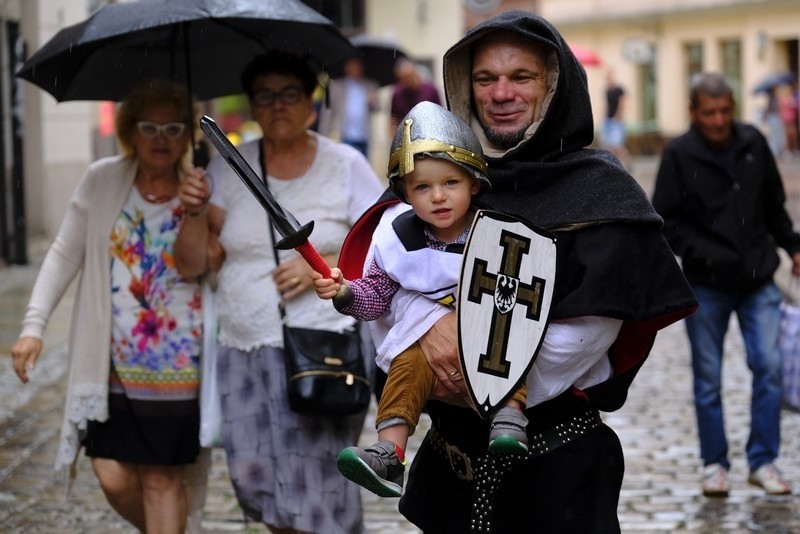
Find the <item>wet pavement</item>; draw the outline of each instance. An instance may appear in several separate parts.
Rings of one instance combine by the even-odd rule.
[[[749,428],[750,379],[735,319],[727,338],[724,374],[724,406],[732,461],[730,497],[723,499],[704,498],[699,491],[700,468],[692,400],[688,346],[682,323],[666,328],[658,337],[651,354],[630,391],[626,405],[616,413],[604,414],[605,421],[618,432],[625,452],[626,472],[618,511],[624,533],[743,532],[800,533],[800,414],[784,411],[782,425],[782,453],[777,465],[795,486],[794,495],[768,498],[760,489],[747,485],[747,467],[743,452]],[[70,498],[65,501],[63,480],[55,479],[52,470],[62,416],[66,367],[66,341],[74,287],[68,292],[48,325],[44,353],[29,385],[21,385],[10,367],[9,349],[18,334],[19,325],[46,243],[34,242],[31,246],[32,265],[0,268],[0,532],[79,533],[136,532],[109,508],[85,458],[81,458]],[[244,522],[228,480],[223,451],[215,448],[201,526],[203,532],[267,532],[263,526]],[[398,534],[419,532],[398,514],[396,500],[379,499],[364,490],[365,521],[370,534]],[[800,228],[800,161],[781,165],[791,213]],[[635,159],[634,172],[644,189],[650,194],[656,159]],[[370,443],[375,434],[369,417],[361,441]],[[775,279],[781,284],[789,281],[785,262]],[[427,426],[423,421],[418,435],[412,438],[410,454]]]

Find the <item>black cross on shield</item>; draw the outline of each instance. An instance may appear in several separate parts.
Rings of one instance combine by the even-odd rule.
[[[524,379],[535,359],[546,331],[556,274],[556,241],[555,236],[525,220],[497,212],[482,210],[477,213],[464,254],[458,299],[459,351],[467,387],[474,405],[481,415],[488,416],[506,400]]]

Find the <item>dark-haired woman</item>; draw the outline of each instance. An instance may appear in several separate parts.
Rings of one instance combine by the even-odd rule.
[[[339,315],[328,303],[319,300],[312,288],[311,269],[295,251],[279,251],[278,266],[274,257],[268,219],[262,207],[225,162],[219,156],[208,165],[215,187],[209,203],[208,185],[198,178],[187,180],[179,193],[186,207],[203,213],[182,228],[176,248],[177,267],[188,276],[219,268],[217,298],[220,326],[218,371],[222,401],[222,440],[227,453],[229,471],[239,502],[248,518],[265,523],[273,532],[358,533],[364,530],[359,489],[339,474],[335,464],[336,454],[360,435],[365,414],[339,419],[301,415],[291,411],[288,404],[279,303],[284,302],[287,324],[340,331],[354,326],[353,319]],[[302,222],[315,221],[311,241],[330,265],[334,265],[346,233],[362,212],[379,197],[383,187],[367,160],[356,150],[307,130],[314,117],[312,94],[318,83],[315,75],[300,58],[272,52],[254,60],[242,73],[242,86],[249,99],[251,111],[264,137],[238,147],[242,155],[267,183],[277,201]],[[205,244],[210,242],[217,252],[207,257]]]

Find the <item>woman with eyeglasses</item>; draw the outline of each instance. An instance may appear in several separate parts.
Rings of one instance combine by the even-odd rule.
[[[364,531],[359,488],[340,475],[334,461],[340,449],[359,437],[365,413],[347,418],[312,417],[291,412],[288,402],[279,304],[283,302],[288,325],[340,331],[354,326],[354,321],[337,313],[333,307],[317,298],[310,277],[312,270],[296,252],[280,250],[277,266],[266,212],[226,162],[219,155],[208,164],[215,188],[209,202],[209,186],[197,177],[186,179],[179,194],[187,208],[203,214],[183,225],[176,246],[176,264],[185,275],[197,275],[209,268],[218,271],[217,303],[220,322],[218,368],[222,405],[222,439],[236,496],[247,518],[267,525],[272,532],[293,533],[356,534]],[[335,266],[344,237],[361,214],[378,199],[384,187],[363,155],[352,147],[337,143],[308,129],[314,118],[313,94],[318,78],[301,58],[275,52],[258,57],[242,72],[242,86],[249,99],[251,113],[263,132],[263,138],[240,145],[237,149],[266,183],[278,202],[302,223],[315,222],[310,240],[331,266]],[[219,233],[219,244],[211,258],[204,253],[208,237]]]
[[[71,364],[64,422],[55,468],[73,467],[83,446],[109,503],[120,515],[142,532],[183,533],[187,526],[187,494],[184,481],[186,467],[194,464],[199,454],[199,363],[203,335],[201,294],[198,276],[184,277],[176,270],[172,250],[179,228],[199,213],[186,209],[177,196],[180,182],[188,177],[203,180],[202,170],[189,167],[187,157],[191,143],[187,125],[194,115],[186,90],[170,82],[151,81],[133,90],[117,111],[116,128],[123,155],[101,159],[90,166],[72,196],[65,218],[39,272],[23,323],[21,336],[12,348],[14,370],[23,382],[28,382],[42,350],[42,334],[51,313],[75,276],[79,276],[69,346]]]

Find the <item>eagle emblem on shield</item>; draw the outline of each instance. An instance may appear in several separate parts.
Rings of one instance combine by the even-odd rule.
[[[494,297],[495,299],[495,305],[499,313],[505,314],[513,310],[516,300],[517,290],[519,286],[519,280],[503,274],[498,274]]]
[[[473,405],[484,418],[499,408],[524,380],[537,355],[546,332],[556,275],[556,239],[554,235],[523,219],[494,211],[480,210],[476,214],[464,252],[458,295],[459,354],[466,385]]]

